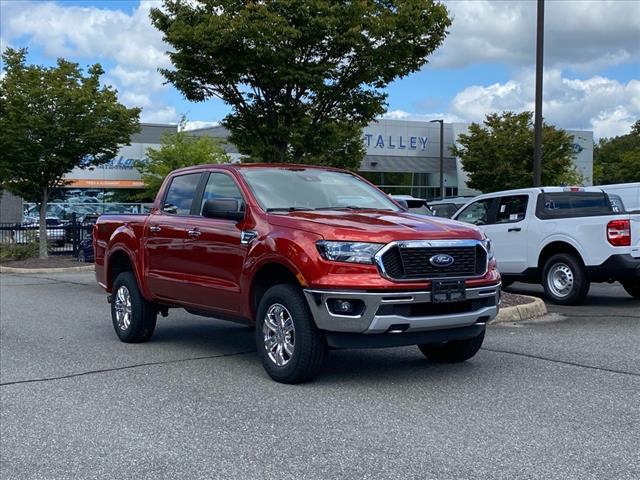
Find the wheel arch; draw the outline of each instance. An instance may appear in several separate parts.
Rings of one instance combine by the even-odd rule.
[[[118,274],[127,271],[131,271],[134,275],[139,286],[140,284],[141,286],[139,274],[135,265],[135,261],[130,253],[124,248],[120,247],[115,249],[109,254],[106,267],[107,267],[107,291],[111,292],[114,281]]]
[[[295,272],[292,268],[282,263],[274,261],[270,261],[260,266],[253,275],[249,292],[249,310],[250,318],[255,318],[259,301],[267,290],[273,286],[280,284],[292,284],[300,287],[304,285],[304,279],[299,272]]]
[[[584,259],[579,251],[576,247],[565,241],[557,240],[558,241],[553,241],[546,245],[541,251],[538,258],[538,268],[541,276],[546,263],[552,256],[559,253],[572,254],[581,262],[584,267],[585,264]]]

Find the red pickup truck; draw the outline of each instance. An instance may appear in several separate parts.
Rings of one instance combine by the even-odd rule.
[[[143,342],[152,337],[158,313],[166,315],[169,308],[181,307],[194,314],[255,324],[257,351],[268,374],[276,381],[287,383],[303,382],[318,374],[329,349],[416,345],[430,361],[461,362],[475,355],[483,341],[486,323],[497,315],[500,297],[500,280],[490,243],[478,228],[450,220],[412,214],[368,182],[355,174],[335,169],[304,166],[264,164],[199,165],[175,171],[166,178],[149,215],[101,215],[94,228],[96,279],[109,295],[112,319],[116,333],[123,342]]]

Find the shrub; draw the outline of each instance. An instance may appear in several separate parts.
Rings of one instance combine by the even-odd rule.
[[[39,244],[35,241],[30,243],[22,244],[4,243],[0,244],[0,261],[22,260],[30,258],[38,257],[39,253]]]

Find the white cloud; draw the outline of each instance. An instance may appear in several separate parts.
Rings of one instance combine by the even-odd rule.
[[[148,16],[152,3],[144,2],[130,15],[118,10],[112,10],[89,7],[66,6],[52,2],[32,2],[8,2],[3,13],[3,32],[8,38],[26,36],[42,47],[47,55],[54,57],[58,56],[95,59],[103,58],[115,60],[118,64],[131,67],[154,69],[171,65],[165,52],[166,46],[162,40],[162,34],[152,26]]]
[[[546,1],[545,6],[545,63],[550,67],[570,67],[590,72],[623,62],[640,60],[640,49],[637,42],[640,37],[640,2],[634,0],[626,1]],[[450,33],[432,59],[432,65],[438,67],[455,67],[488,62],[501,62],[520,65],[533,65],[535,61],[536,2],[531,1],[479,0],[461,1],[446,1],[447,6],[454,18]]]
[[[180,116],[176,110],[173,106],[164,106],[166,107],[154,108],[143,108],[141,115],[141,122],[152,123],[167,123],[174,124],[179,122]]]
[[[402,120],[425,121],[427,122],[433,120],[441,119],[448,123],[461,122],[465,120],[450,113],[412,113],[400,109],[396,109],[385,113],[381,118],[396,120]]]
[[[544,83],[543,115],[546,121],[563,128],[592,129],[596,138],[625,134],[636,120],[640,118],[640,80],[632,80],[625,84],[618,81],[600,76],[594,76],[585,80],[565,78],[558,69],[545,72]],[[517,112],[534,109],[534,71],[527,70],[516,78],[503,83],[498,83],[487,86],[470,86],[458,93],[451,102],[450,112],[468,121],[482,121],[487,113],[509,110]]]
[[[107,76],[115,81],[114,82],[126,88],[130,88],[147,92],[152,91],[158,91],[164,88],[165,79],[157,70],[153,69],[140,70],[125,67],[118,65],[107,72]]]
[[[188,121],[186,122],[184,130],[187,131],[192,130],[209,127],[213,127],[221,124],[219,122],[201,121],[195,120],[193,121]]]
[[[154,104],[148,95],[147,95],[130,91],[126,91],[118,96],[121,102],[129,107],[139,107],[146,108],[150,107]]]
[[[170,66],[169,58],[165,52],[168,48],[162,39],[162,34],[152,26],[149,16],[149,9],[160,3],[143,1],[131,14],[118,10],[103,9],[92,7],[67,6],[63,3],[51,2],[3,1],[1,14],[2,46],[10,41],[18,46],[26,44],[40,46],[47,57],[64,57],[74,61],[86,60],[90,62],[115,63],[115,67],[108,69],[102,81],[119,89],[119,99],[129,106],[144,107],[142,118],[148,121],[155,118],[162,122],[178,120],[173,107],[169,107],[159,98],[154,98],[153,94],[165,89],[164,79],[157,69]]]

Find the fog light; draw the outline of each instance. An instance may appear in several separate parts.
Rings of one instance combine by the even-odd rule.
[[[331,313],[337,315],[348,315],[352,316],[356,315],[360,315],[364,309],[364,303],[360,300],[334,299],[328,299],[327,304],[328,308]]]
[[[348,314],[353,312],[353,306],[351,302],[347,300],[339,300],[335,303],[337,303],[337,310],[338,312]]]

